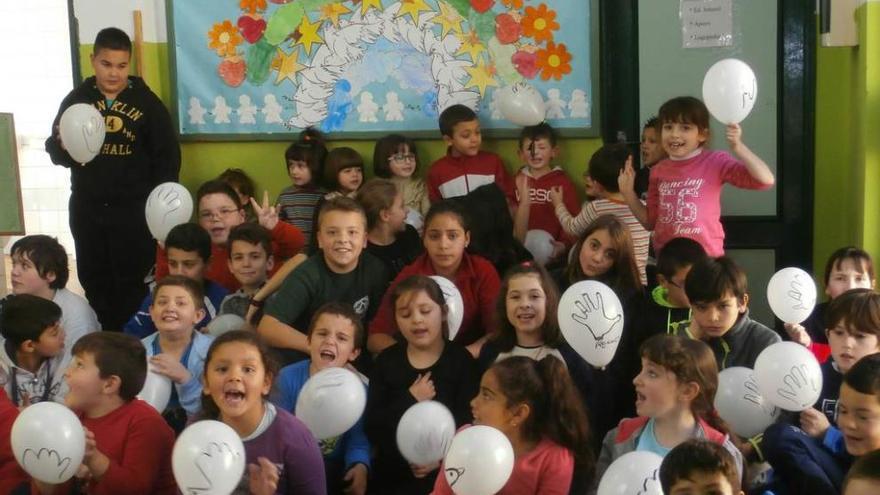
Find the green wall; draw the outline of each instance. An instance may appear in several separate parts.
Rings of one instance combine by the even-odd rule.
[[[815,169],[814,238],[814,263],[817,272],[822,270],[829,254],[841,246],[851,244],[864,247],[876,260],[880,260],[880,174],[880,71],[880,2],[872,1],[861,6],[856,14],[859,24],[859,46],[827,48],[819,46],[817,52]]]
[[[257,183],[258,189],[268,189],[271,198],[275,198],[281,189],[289,185],[283,155],[290,142],[272,141],[232,142],[200,142],[186,141],[181,144],[183,162],[180,181],[191,190],[195,190],[200,183],[215,177],[228,167],[239,167],[245,169]],[[170,104],[172,97],[167,43],[145,43],[143,47],[146,82],[166,104]],[[591,154],[602,145],[601,140],[596,138],[563,138],[560,145],[561,154],[556,163],[565,169],[577,186],[583,183],[581,177]],[[500,154],[510,171],[515,171],[520,163],[517,157],[515,139],[484,139],[483,148]],[[420,174],[434,161],[445,153],[445,146],[441,139],[431,140],[418,140],[417,145],[421,162]],[[329,147],[349,146],[355,149],[364,157],[368,175],[372,176],[373,141],[354,141],[340,140],[329,143]],[[83,77],[93,74],[89,59],[92,49],[92,45],[80,45]]]

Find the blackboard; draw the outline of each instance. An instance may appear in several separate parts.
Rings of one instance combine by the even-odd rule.
[[[0,113],[0,235],[21,235],[25,233],[19,176],[18,171],[18,160],[13,117],[12,113]]]

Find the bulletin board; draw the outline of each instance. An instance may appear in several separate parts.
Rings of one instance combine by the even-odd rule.
[[[496,97],[500,88],[522,81],[534,86],[545,100],[547,121],[566,135],[597,135],[597,58],[596,41],[598,17],[594,0],[167,0],[177,122],[182,139],[240,139],[271,138],[289,139],[289,135],[311,125],[339,137],[356,138],[395,132],[436,137],[438,112],[452,104],[464,104],[478,111],[482,128],[513,134],[518,128],[502,118]]]
[[[21,235],[25,233],[20,184],[18,170],[17,148],[15,135],[13,114],[9,113],[0,113],[0,235]]]

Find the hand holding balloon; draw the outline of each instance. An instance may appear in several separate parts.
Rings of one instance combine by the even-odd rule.
[[[812,344],[812,340],[804,327],[796,323],[785,323],[784,327],[790,339],[808,348]]]
[[[734,153],[738,152],[742,144],[742,129],[740,125],[735,123],[726,125],[726,132],[725,132],[728,145]]]
[[[88,469],[87,477],[100,478],[109,469],[110,461],[108,457],[98,450],[94,433],[84,427],[83,428],[85,435],[85,447],[83,459],[83,465]]]
[[[176,383],[181,384],[187,383],[191,379],[192,375],[183,365],[179,360],[166,353],[162,353],[151,357],[150,356],[149,361],[152,371],[156,373],[167,377]]]
[[[821,412],[813,408],[808,408],[800,413],[800,419],[801,429],[806,433],[812,437],[821,439],[830,426],[827,416]]]

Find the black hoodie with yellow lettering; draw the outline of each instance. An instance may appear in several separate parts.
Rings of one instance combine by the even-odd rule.
[[[110,204],[143,202],[151,190],[160,183],[178,180],[180,165],[180,151],[174,126],[168,111],[160,100],[139,77],[129,76],[129,85],[112,102],[108,102],[97,87],[95,77],[90,77],[68,94],[61,104],[53,124],[53,135],[46,140],[45,147],[53,163],[71,168],[71,186],[74,200]],[[105,117],[106,135],[100,154],[85,165],[78,164],[61,146],[55,130],[64,111],[70,106],[77,103],[92,104]]]

